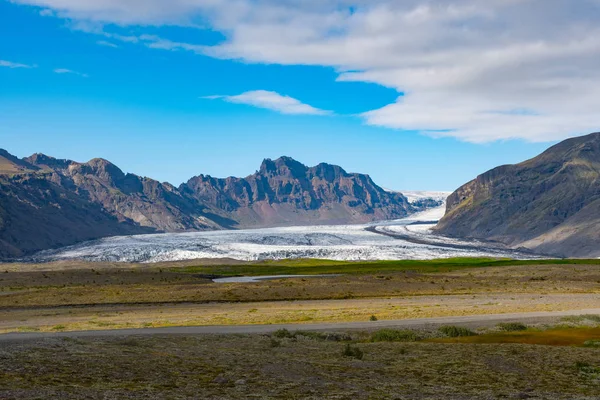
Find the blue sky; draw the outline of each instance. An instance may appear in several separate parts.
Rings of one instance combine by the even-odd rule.
[[[598,125],[596,78],[598,48],[593,41],[587,49],[595,58],[574,53],[565,38],[549,37],[545,26],[529,27],[530,21],[514,21],[528,10],[494,9],[495,0],[489,8],[497,17],[514,24],[515,38],[486,50],[522,60],[517,67],[503,60],[501,66],[474,59],[465,72],[452,62],[481,54],[480,46],[458,36],[452,43],[438,43],[461,17],[468,28],[492,34],[498,25],[471,10],[469,0],[456,1],[456,11],[447,7],[428,9],[419,1],[403,2],[405,8],[393,9],[398,2],[384,0],[347,7],[347,1],[324,0],[305,9],[293,1],[276,4],[267,0],[221,0],[171,1],[150,1],[0,0],[0,129],[0,146],[21,157],[37,152],[82,161],[98,156],[111,160],[123,170],[177,184],[201,173],[217,176],[245,176],[254,172],[263,159],[287,155],[312,166],[323,161],[341,165],[348,171],[369,173],[381,187],[411,190],[452,190],[493,166],[529,159],[560,139],[593,131]],[[385,15],[377,7],[414,19],[422,14],[423,26],[409,26],[418,33],[439,29],[438,36],[414,35],[411,43],[394,31],[399,19],[388,28]],[[549,7],[548,24],[586,26],[596,3],[590,0],[590,8],[567,18],[559,7]],[[578,73],[563,68],[568,62],[555,55],[569,52],[571,64],[582,57]],[[532,73],[531,69],[552,56],[554,69]],[[512,53],[520,48],[523,54],[540,53],[531,62]],[[311,26],[305,22],[328,13],[330,17]],[[387,37],[395,49],[380,48]],[[551,91],[560,89],[564,93],[560,102]],[[533,75],[542,75],[545,81],[530,82]],[[453,49],[455,55],[445,60],[446,49]],[[437,64],[416,68],[431,59]],[[432,51],[416,50],[415,42]],[[376,35],[370,36],[374,19]]]

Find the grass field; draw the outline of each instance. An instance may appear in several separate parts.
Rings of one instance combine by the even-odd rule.
[[[52,339],[14,344],[0,349],[0,398],[31,399],[63,398],[78,399],[183,399],[187,398],[264,399],[514,399],[593,400],[600,396],[600,348],[577,346],[529,344],[527,340],[504,344],[436,343],[418,338],[440,334],[436,331],[305,333],[280,331],[270,335],[219,335]],[[572,336],[582,337],[581,332],[590,328],[571,329]],[[538,337],[555,335],[555,330],[537,332]],[[506,335],[526,339],[524,335]]]
[[[0,274],[0,331],[29,330],[52,330],[59,325],[65,330],[155,326],[235,324],[292,323],[363,321],[375,313],[379,319],[394,319],[538,311],[557,311],[600,307],[600,266],[590,261],[550,261],[540,264],[511,265],[516,261],[483,259],[456,259],[452,260],[357,263],[309,260],[195,266],[191,264],[134,265],[93,264],[84,269],[73,266],[42,271],[36,266],[24,271],[9,270]],[[245,283],[218,284],[211,281],[210,276],[247,275],[250,269],[257,275],[276,273],[320,274],[343,273],[337,277],[305,279],[301,278]]]
[[[363,264],[314,261],[298,261],[220,266],[166,268],[153,266],[145,268],[103,268],[101,264],[89,269],[73,269],[52,271],[0,272],[0,309],[51,306],[108,304],[183,303],[280,301],[289,300],[328,300],[420,295],[448,295],[490,293],[600,293],[600,266],[596,264],[575,263],[559,264],[554,263],[514,265],[506,260],[465,259],[424,262],[380,262]],[[215,284],[209,278],[215,276],[248,275],[251,269],[255,275],[288,273],[307,274],[342,274],[338,277],[305,279],[301,278],[248,283]]]
[[[65,398],[76,399],[183,399],[188,398],[263,399],[525,399],[592,400],[600,397],[600,316],[570,318],[553,327],[512,324],[493,328],[449,327],[439,330],[314,333],[279,332],[272,335],[224,335],[79,338],[49,338],[0,345],[0,398],[29,399]],[[226,262],[203,263],[187,262],[150,265],[67,263],[44,265],[6,265],[0,276],[0,332],[93,330],[169,326],[362,321],[519,312],[577,310],[600,307],[600,260],[519,261],[486,259],[455,259],[430,261],[346,262],[311,260],[248,263]],[[337,277],[222,284],[212,283],[212,276],[267,275],[343,274]]]
[[[587,260],[581,259],[518,260],[485,258],[451,258],[449,259],[427,260],[370,261],[366,262],[355,262],[305,259],[295,260],[289,260],[267,261],[234,265],[191,266],[173,269],[173,270],[189,273],[224,276],[292,275],[333,274],[371,274],[408,271],[423,273],[430,273],[449,272],[466,269],[488,267],[558,265],[564,266],[571,265],[600,265],[600,259]]]

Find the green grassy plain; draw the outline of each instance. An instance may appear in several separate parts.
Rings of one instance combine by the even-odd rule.
[[[216,275],[225,277],[236,276],[291,275],[344,274],[369,274],[410,271],[422,273],[433,273],[450,272],[465,269],[491,267],[543,265],[600,265],[600,259],[557,259],[535,260],[521,260],[490,258],[451,258],[447,259],[423,260],[373,261],[338,261],[311,259],[288,260],[255,262],[236,265],[217,265],[180,267],[170,269],[174,271],[197,274]]]

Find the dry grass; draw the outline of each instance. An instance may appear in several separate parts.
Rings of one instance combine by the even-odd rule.
[[[104,269],[72,270],[0,273],[0,308],[43,307],[69,305],[158,303],[194,302],[198,303],[217,302],[237,302],[350,299],[418,295],[433,295],[531,293],[547,294],[560,293],[600,293],[600,268],[594,265],[571,265],[565,266],[532,266],[472,268],[450,272],[420,273],[408,270],[375,274],[354,274],[331,278],[291,279],[252,283],[215,284],[204,276],[160,268]]]
[[[98,265],[91,269],[61,269],[54,271],[0,272],[0,332],[37,330],[51,331],[60,326],[65,330],[113,329],[127,327],[293,323],[366,321],[373,316],[380,320],[540,311],[560,311],[600,307],[599,291],[600,269],[594,265],[556,265],[471,268],[446,272],[419,273],[409,270],[379,274],[354,274],[331,278],[322,278],[278,280],[253,283],[216,284],[206,277],[161,267],[118,269],[112,268],[102,269]]]
[[[107,305],[88,307],[67,307],[0,310],[0,332],[37,330],[54,331],[56,325],[62,325],[64,330],[88,330],[174,326],[263,324],[369,321],[373,314],[381,321],[418,318],[497,314],[516,312],[561,311],[591,308],[600,308],[600,298],[592,294],[543,295],[533,294],[476,294],[470,295],[413,296],[386,298],[308,301],[290,301],[239,303],[176,304],[160,305]]]
[[[475,336],[438,339],[431,339],[434,341],[444,343],[466,343],[489,344],[502,344],[511,343],[535,345],[560,346],[582,346],[589,341],[600,341],[600,328],[596,327],[590,327],[586,328],[564,328],[544,330],[531,330],[519,332],[498,332]]]
[[[515,344],[466,344],[365,342],[355,341],[349,348],[361,350],[362,359],[344,356],[345,343],[302,336],[276,339],[266,336],[232,336],[193,336],[63,339],[55,339],[11,345],[0,349],[0,398],[29,399],[65,398],[74,399],[173,399],[196,398],[225,399],[397,399],[518,399],[531,398],[565,400],[584,399],[597,399],[600,392],[600,349],[538,346]]]

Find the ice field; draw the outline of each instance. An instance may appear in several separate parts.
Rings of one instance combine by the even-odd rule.
[[[498,257],[529,258],[530,256],[506,249],[495,248],[480,242],[463,241],[436,236],[430,231],[434,224],[443,214],[445,207],[439,207],[400,220],[362,225],[322,226],[303,226],[263,229],[141,235],[105,238],[60,249],[41,252],[34,257],[35,261],[82,259],[92,261],[149,262],[174,261],[207,258],[229,258],[249,261],[271,259],[302,258],[314,258],[338,260],[370,260],[425,259],[457,257]]]

